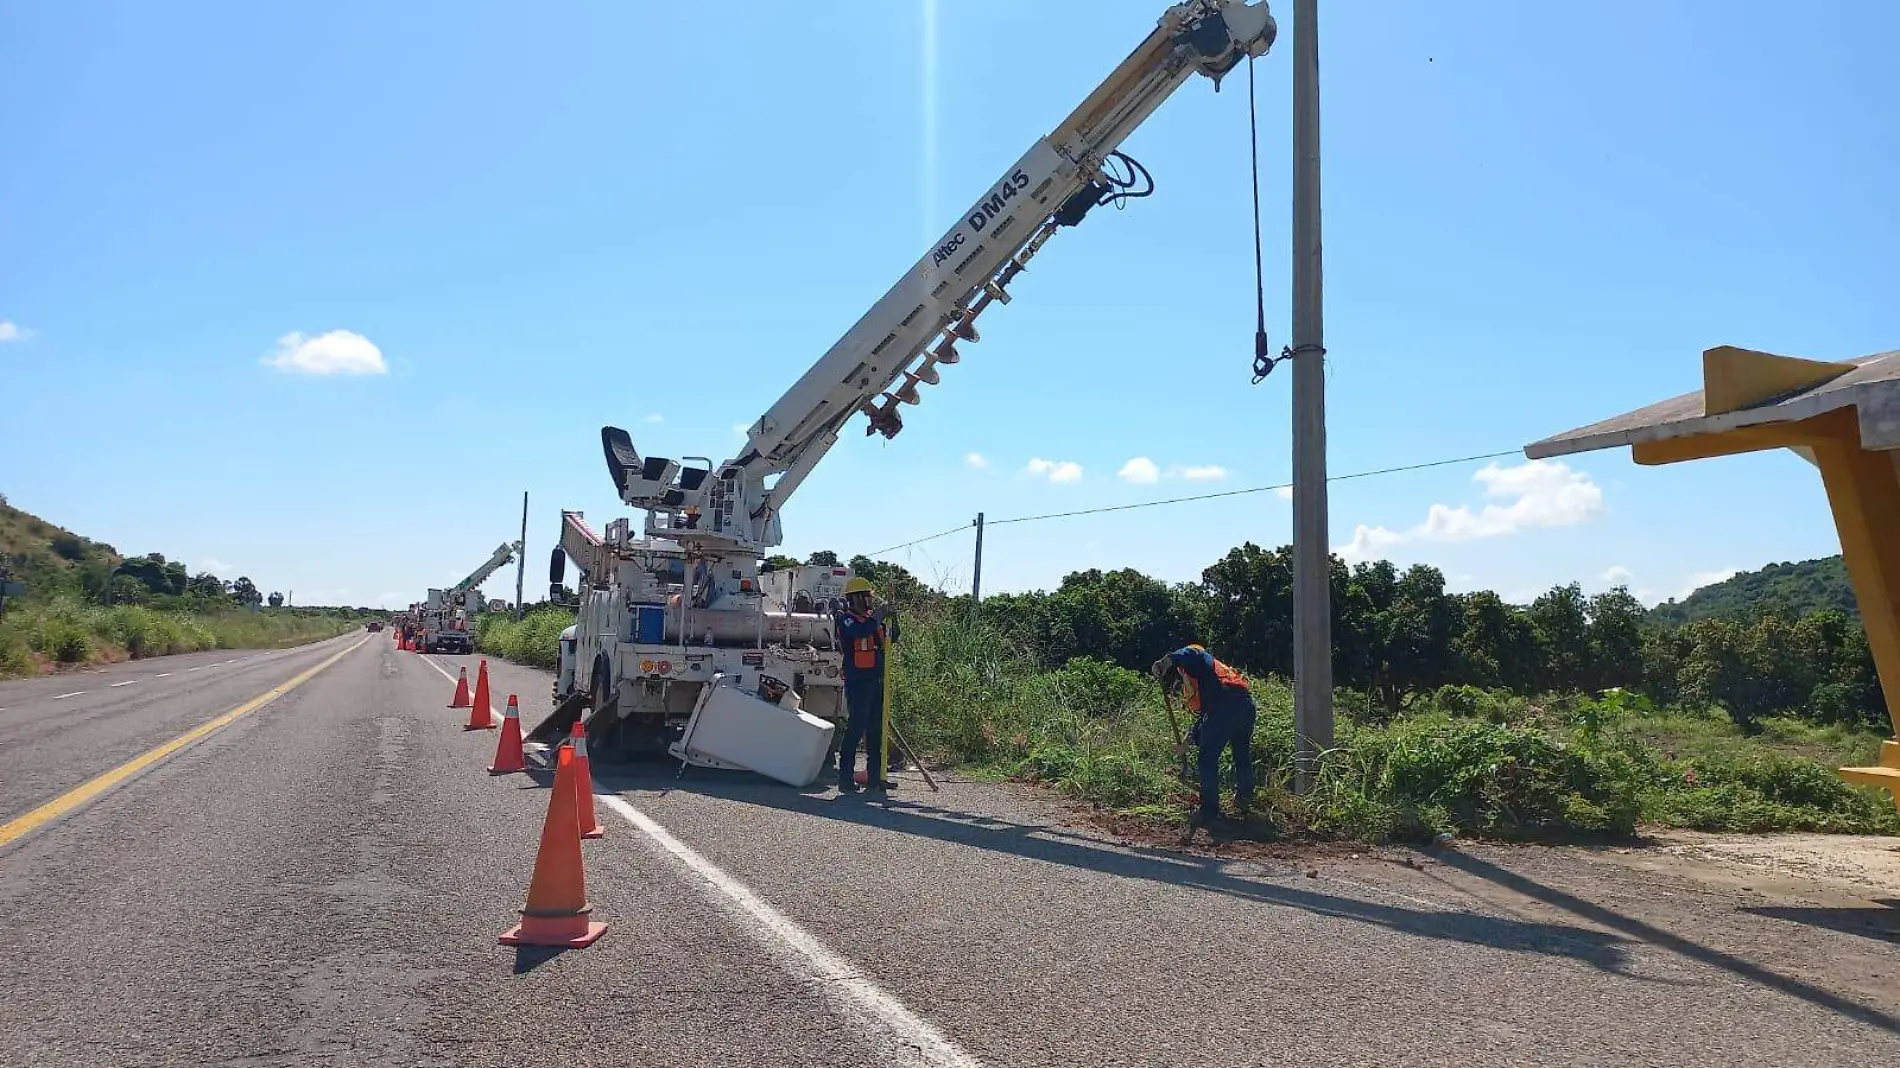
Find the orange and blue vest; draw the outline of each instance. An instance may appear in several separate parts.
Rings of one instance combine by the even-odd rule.
[[[1207,652],[1202,646],[1192,644],[1168,654],[1168,658],[1179,668],[1183,683],[1183,703],[1191,712],[1200,713],[1205,705],[1217,708],[1252,706],[1250,687],[1245,677]]]
[[[885,627],[867,615],[845,611],[834,614],[834,623],[838,637],[846,646],[842,678],[846,681],[882,677]]]

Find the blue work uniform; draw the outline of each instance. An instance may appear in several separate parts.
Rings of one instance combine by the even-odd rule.
[[[1219,816],[1219,763],[1223,750],[1232,747],[1237,806],[1244,809],[1250,806],[1254,789],[1254,770],[1251,755],[1251,739],[1255,726],[1256,708],[1245,678],[1195,644],[1168,653],[1168,659],[1185,677],[1183,696],[1188,708],[1198,714],[1198,753],[1201,815],[1210,818]]]
[[[843,674],[844,692],[847,708],[847,725],[840,745],[838,775],[841,788],[852,784],[858,748],[861,740],[866,754],[867,782],[874,789],[880,789],[885,779],[883,710],[884,706],[884,652],[885,624],[846,609],[834,614],[835,632],[845,647]],[[892,637],[895,638],[895,626],[892,620]]]

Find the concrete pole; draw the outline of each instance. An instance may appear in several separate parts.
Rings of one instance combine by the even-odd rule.
[[[1329,534],[1326,447],[1322,275],[1320,132],[1316,0],[1295,0],[1293,10],[1294,185],[1292,239],[1293,466],[1295,726],[1296,790],[1304,795],[1313,785],[1319,751],[1332,747],[1334,737]]]
[[[522,619],[525,576],[525,564],[527,553],[526,538],[529,492],[524,490],[520,540],[517,554],[517,595],[515,604],[514,617],[517,621]]]
[[[984,525],[984,513],[979,512],[973,523],[976,530],[972,587],[973,617],[976,611],[976,606],[980,605],[980,594]]]

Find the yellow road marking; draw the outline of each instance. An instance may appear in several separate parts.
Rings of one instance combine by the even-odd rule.
[[[5,846],[42,826],[75,810],[145,769],[297,688],[365,643],[368,639],[361,639],[357,643],[294,677],[283,684],[139,756],[0,826],[0,848]]]

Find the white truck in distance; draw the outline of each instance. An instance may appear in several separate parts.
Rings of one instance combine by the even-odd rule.
[[[521,547],[519,541],[499,545],[490,558],[468,576],[448,589],[429,589],[426,601],[420,606],[423,650],[430,653],[445,652],[468,654],[472,652],[474,616],[485,606],[478,586],[501,567],[514,560]]]
[[[574,512],[563,512],[562,545],[551,562],[550,579],[558,593],[567,557],[581,569],[577,621],[565,640],[555,711],[528,737],[552,742],[588,710],[589,745],[624,752],[663,749],[692,762],[710,763],[681,741],[713,689],[750,693],[760,672],[787,673],[808,710],[828,720],[838,717],[840,649],[821,605],[839,568],[820,576],[803,567],[781,578],[761,569],[763,556],[782,541],[781,511],[855,415],[867,416],[866,433],[892,438],[903,429],[899,407],[920,404],[920,387],[934,385],[979,337],[975,321],[990,306],[1011,301],[1010,285],[1057,230],[1079,224],[1095,207],[1152,194],[1149,173],[1117,147],[1172,93],[1198,72],[1216,83],[1243,61],[1268,53],[1278,29],[1264,0],[1187,0],[1166,8],[1154,29],[1067,118],[1029,148],[888,291],[755,422],[739,455],[716,465],[709,457],[642,457],[623,428],[602,427],[603,453],[620,501],[645,512],[643,536],[635,539],[622,518],[598,538]],[[721,694],[720,707],[741,718],[755,711]]]

